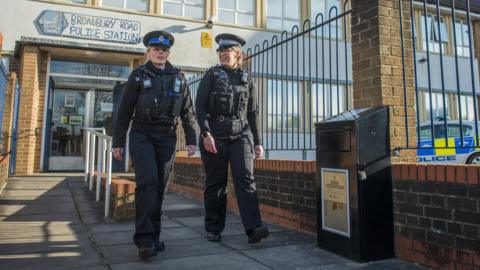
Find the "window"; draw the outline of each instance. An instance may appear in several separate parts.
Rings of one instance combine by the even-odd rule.
[[[218,9],[217,16],[219,21],[228,23],[235,24],[250,26],[254,26],[254,0],[217,0],[218,5]]]
[[[473,97],[471,96],[462,95],[460,96],[461,110],[461,119],[466,120],[473,120],[475,119],[474,112]],[[457,108],[457,112],[458,114],[458,110]]]
[[[102,0],[101,3],[102,6],[117,8],[124,9],[133,10],[143,12],[148,12],[149,2],[148,0]]]
[[[447,126],[447,137],[460,137],[460,126],[461,125],[457,124],[448,123]],[[420,136],[421,140],[430,140],[432,139],[431,130],[431,125],[425,125],[420,128]],[[443,124],[435,124],[434,127],[434,138],[445,138],[445,125]],[[463,125],[463,135],[464,137],[469,136],[473,136],[473,129],[471,126],[467,125]]]
[[[267,85],[267,97],[266,101],[267,107],[267,129],[279,129],[283,130],[288,129],[290,130],[299,128],[299,108],[298,110],[299,102],[298,82],[290,81],[270,80],[269,78]]]
[[[313,83],[311,91],[311,98],[312,122],[318,122],[330,117],[341,113],[346,110],[346,106],[345,89],[344,85],[336,85],[332,84],[331,87],[329,83],[321,84]]]
[[[86,0],[63,0],[64,2],[68,2],[80,4],[85,4],[86,2]]]
[[[341,14],[342,11],[341,2],[340,0],[312,0],[311,3],[310,17],[311,25],[315,25],[316,18],[319,13],[323,14],[324,21],[326,21],[330,18],[333,18]],[[343,18],[339,18],[341,19],[331,22],[329,26],[328,24],[323,27],[324,36],[336,37],[338,28],[338,37],[342,39],[342,28]],[[321,25],[321,18],[319,15],[317,23]],[[318,35],[321,35],[322,28],[318,28]]]
[[[282,31],[285,30],[290,32],[295,25],[299,25],[300,17],[300,0],[267,0],[267,29],[276,30]]]
[[[455,25],[456,37],[455,35],[458,56],[463,56],[468,57],[470,56],[469,45],[470,45],[468,27],[467,23],[464,21],[457,21]]]
[[[427,50],[427,37],[428,39],[428,48],[430,52],[439,53],[440,51],[440,37],[442,42],[442,52],[445,53],[446,44],[448,43],[448,37],[445,22],[443,17],[441,17],[440,24],[440,32],[438,26],[438,18],[435,16],[428,15],[426,19],[427,25],[425,28],[425,17],[426,16],[422,15],[421,20],[422,42],[422,50]]]
[[[426,111],[425,112],[425,117],[426,121],[431,121],[430,116],[430,111],[432,111],[434,121],[439,120],[443,120],[444,118],[444,112],[446,112],[447,120],[449,115],[448,112],[448,102],[447,95],[445,95],[445,104],[446,108],[444,108],[444,103],[442,99],[442,94],[440,93],[432,93],[431,97],[432,109],[430,107],[430,99],[429,94],[428,92],[424,92],[424,99]]]
[[[204,19],[204,0],[163,0],[163,14],[196,19]]]

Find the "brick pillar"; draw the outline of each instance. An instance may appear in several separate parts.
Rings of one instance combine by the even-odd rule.
[[[38,122],[37,122],[39,106],[43,106],[43,104],[39,104],[39,69],[40,53],[38,47],[26,46],[23,51],[20,67],[20,81],[21,91],[18,130],[17,152],[16,169],[16,174],[20,175],[25,174],[32,174],[34,170],[36,148],[40,146],[36,144],[35,132]]]
[[[390,106],[390,133],[392,149],[406,146],[406,132],[404,106],[404,88],[402,70],[402,57],[400,27],[400,7],[397,0],[352,0],[351,28],[352,50],[353,98],[354,108],[386,105]],[[409,143],[411,147],[416,145],[415,112],[415,101],[413,73],[411,22],[409,4],[409,0],[402,0],[406,74]],[[392,158],[392,162],[415,162],[415,150],[402,150],[399,157]]]

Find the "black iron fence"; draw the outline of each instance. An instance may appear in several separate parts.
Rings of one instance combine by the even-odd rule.
[[[284,31],[279,34],[271,34],[271,38],[246,50],[244,68],[250,71],[255,80],[258,94],[263,145],[266,150],[315,150],[314,124],[351,108],[351,47],[349,43],[349,5],[348,0],[343,6],[332,6],[327,14],[318,14],[312,21],[307,20],[300,26],[295,26],[289,31]],[[190,90],[194,98],[196,94],[196,89],[201,78],[194,78],[190,83]]]
[[[480,35],[474,32],[475,21],[480,19],[480,1],[462,0],[434,0],[412,1],[398,0],[400,22],[404,21],[404,11],[409,11],[411,24],[406,28],[400,23],[401,33],[404,86],[404,93],[406,97],[407,85],[405,72],[409,67],[405,67],[406,59],[406,52],[405,47],[409,46],[413,47],[414,84],[415,98],[415,127],[406,120],[413,117],[405,102],[406,145],[402,148],[417,149],[418,161],[445,161],[449,158],[468,163],[476,162],[480,155],[475,153],[475,148],[479,147],[479,118],[478,114],[479,80],[478,62],[475,57],[474,34]],[[416,139],[408,131],[416,128]]]

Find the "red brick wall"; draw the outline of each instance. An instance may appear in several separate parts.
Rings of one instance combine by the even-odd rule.
[[[314,184],[315,174],[315,161],[310,161],[256,160],[254,164],[257,193],[259,198],[261,214],[264,220],[274,222],[301,231],[313,234],[316,233],[316,204]],[[200,158],[177,157],[169,186],[170,191],[178,192],[195,198],[199,200],[203,200],[203,193],[205,176],[203,166]],[[231,179],[230,178],[227,186],[228,198],[228,208],[232,211],[238,212],[238,209]]]
[[[480,167],[476,166],[456,165],[409,165],[404,164],[394,166],[393,170],[394,178],[394,202],[396,246],[396,257],[412,261],[438,269],[480,269]]]
[[[397,257],[438,269],[480,269],[480,167],[461,165],[412,165],[398,164],[393,166],[394,192],[395,250]],[[255,165],[255,174],[262,218],[283,225],[305,232],[316,234],[315,161],[256,160]],[[170,183],[169,189],[203,201],[204,173],[200,158],[178,157]],[[228,204],[229,210],[238,211],[231,180],[229,180],[228,190],[229,194]]]

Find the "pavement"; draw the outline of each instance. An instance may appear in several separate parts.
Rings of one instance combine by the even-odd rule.
[[[203,227],[203,205],[197,201],[174,193],[168,193],[165,201],[161,240],[165,242],[166,250],[149,260],[141,261],[137,256],[137,251],[132,241],[134,230],[134,221],[116,222],[110,218],[103,218],[103,202],[95,202],[94,193],[89,191],[81,176],[49,174],[10,178],[0,196],[0,269],[10,270],[33,269],[87,269],[91,270],[182,269],[226,269],[230,270],[263,269],[306,269],[310,270],[331,269],[361,269],[418,270],[427,268],[397,259],[391,259],[367,263],[358,263],[327,251],[317,248],[315,236],[301,233],[269,223],[271,234],[269,238],[256,245],[248,245],[239,215],[228,214],[227,223],[222,242],[216,243],[208,242]]]

